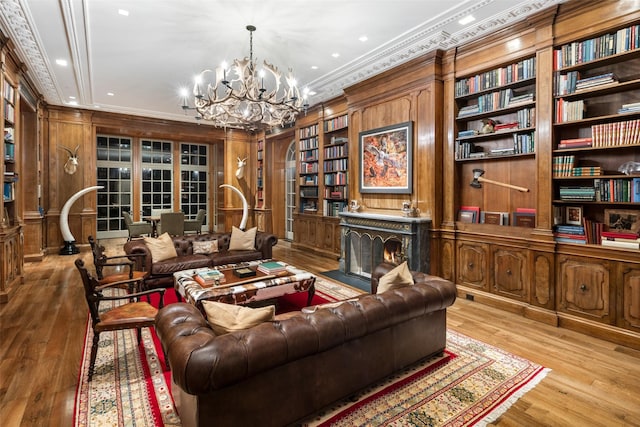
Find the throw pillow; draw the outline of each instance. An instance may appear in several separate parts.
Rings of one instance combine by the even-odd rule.
[[[265,322],[274,320],[275,312],[275,306],[271,305],[258,308],[254,308],[211,301],[203,301],[202,303],[209,323],[213,331],[218,335],[220,335],[239,330],[248,329]]]
[[[385,274],[379,279],[377,293],[379,294],[388,290],[409,286],[414,284],[413,278],[406,261]]]
[[[149,249],[151,253],[153,261],[161,261],[172,258],[177,257],[177,253],[171,237],[168,233],[164,233],[157,238],[145,237],[144,238],[145,243]]]
[[[246,232],[239,229],[232,225],[232,231],[229,246],[229,250],[255,250],[255,239],[257,231],[257,227],[252,228],[246,231]]]
[[[193,254],[210,254],[215,253],[219,251],[218,247],[218,243],[217,239],[207,241],[194,241],[192,244],[193,250]]]

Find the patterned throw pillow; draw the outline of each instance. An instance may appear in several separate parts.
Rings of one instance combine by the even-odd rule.
[[[379,279],[378,286],[376,293],[379,294],[388,290],[409,286],[414,284],[413,278],[406,261],[405,261],[384,275]]]
[[[193,249],[193,254],[209,254],[216,253],[219,251],[218,247],[218,243],[217,239],[207,241],[195,241],[192,243]]]
[[[246,232],[239,229],[232,225],[232,231],[229,246],[229,250],[255,250],[255,239],[257,231],[257,227],[252,228],[246,231]]]
[[[177,253],[171,237],[168,233],[164,233],[157,238],[145,237],[144,238],[145,243],[149,249],[152,256],[152,260],[155,262],[161,261],[172,258],[177,257]]]
[[[248,329],[268,321],[272,321],[275,316],[275,306],[271,305],[258,308],[254,308],[205,300],[202,302],[207,318],[207,320],[213,331],[218,335],[222,335],[234,331]]]

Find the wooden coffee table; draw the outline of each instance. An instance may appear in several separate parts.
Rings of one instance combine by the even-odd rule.
[[[313,274],[290,265],[286,265],[286,270],[277,275],[268,275],[256,270],[260,263],[274,260],[263,260],[214,267],[225,275],[225,282],[219,285],[203,286],[194,279],[194,275],[199,271],[208,270],[209,268],[190,269],[174,273],[174,284],[176,292],[180,297],[201,309],[203,300],[214,301],[232,304],[246,304],[258,301],[276,298],[290,293],[307,292],[307,305],[310,305],[315,291],[315,284],[316,278]],[[234,268],[247,267],[256,271],[256,276],[241,278],[234,275]]]

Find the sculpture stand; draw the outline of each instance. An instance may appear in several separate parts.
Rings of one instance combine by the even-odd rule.
[[[65,241],[63,246],[60,250],[59,254],[62,255],[70,255],[77,254],[81,251],[76,247],[75,242],[76,241]]]

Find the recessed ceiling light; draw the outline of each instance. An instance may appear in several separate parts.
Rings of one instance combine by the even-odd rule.
[[[56,64],[60,66],[67,66],[68,64],[68,62],[64,59],[56,59]]]
[[[364,42],[368,40],[368,37],[365,35],[364,35],[360,37],[359,38],[358,40],[362,42]]]
[[[333,53],[331,56],[334,58],[337,58],[341,55],[338,53]]]
[[[129,16],[129,11],[122,9],[118,9],[118,14],[122,15],[123,16]]]
[[[311,69],[316,70],[319,68],[317,67],[319,66],[313,65],[312,64]]]
[[[114,93],[110,92],[108,92],[107,95],[110,96],[114,96]]]
[[[460,25],[466,25],[476,20],[475,19],[472,15],[471,15],[469,15],[463,18],[458,21]]]
[[[308,95],[312,96],[317,94],[318,93],[314,91],[310,91],[309,90]]]

